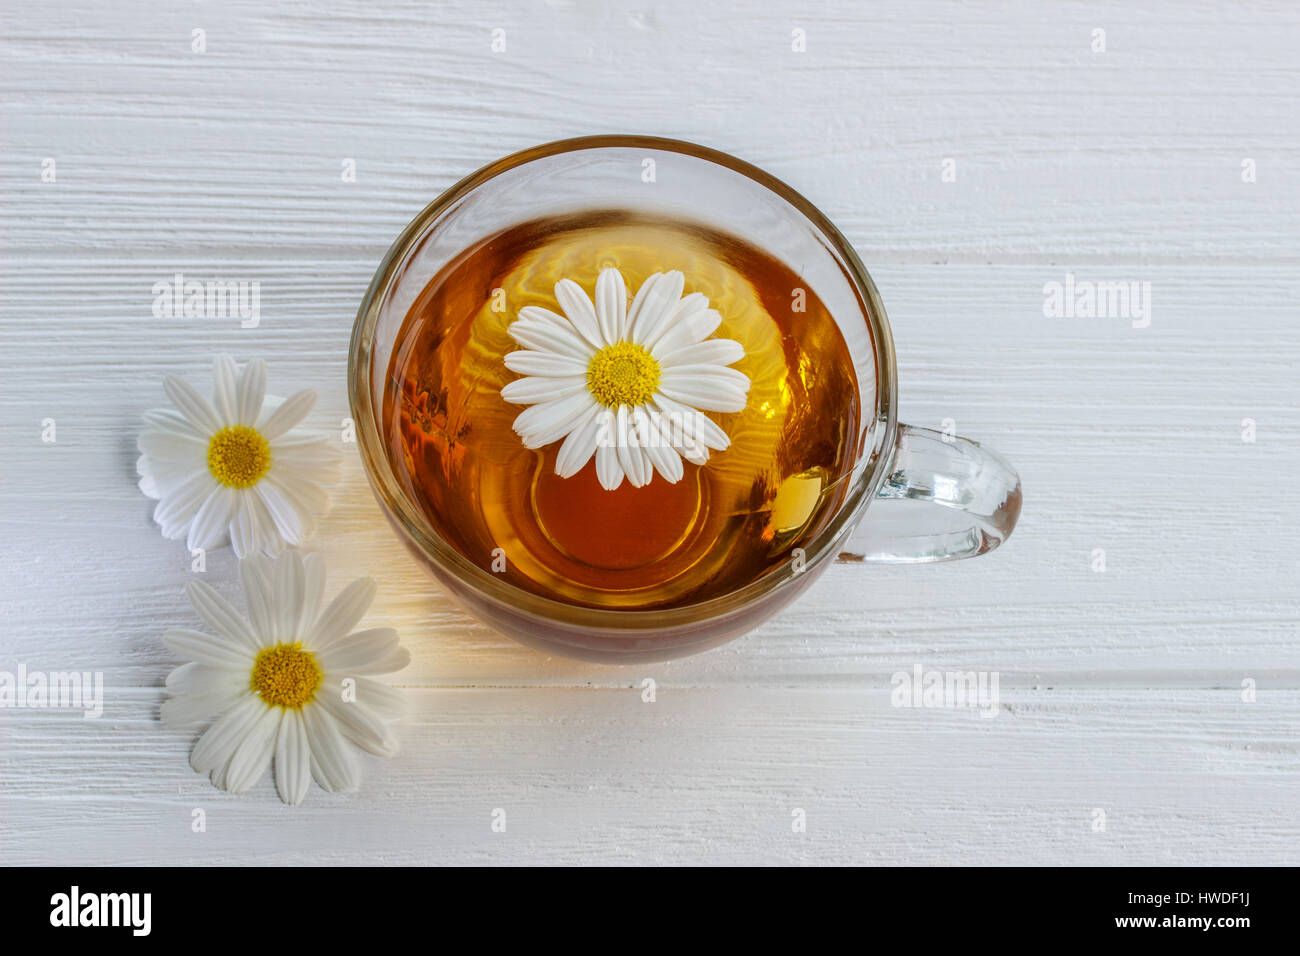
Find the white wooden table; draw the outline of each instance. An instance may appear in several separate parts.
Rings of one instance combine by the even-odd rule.
[[[0,399],[3,446],[0,669],[102,670],[107,686],[103,719],[57,710],[0,710],[0,859],[6,863],[1300,863],[1300,592],[1296,578],[1300,437],[1299,14],[1293,4],[603,3],[105,3],[73,2],[6,8],[0,28],[4,263],[0,264]],[[214,351],[268,358],[273,388],[317,387],[316,425],[334,426],[347,415],[345,355],[357,304],[383,252],[405,223],[443,188],[489,160],[540,141],[603,131],[639,131],[713,144],[774,172],[819,204],[858,246],[889,306],[900,358],[902,418],[985,440],[1020,467],[1026,495],[1021,527],[1003,549],[979,560],[910,569],[838,563],[799,604],[743,640],[697,658],[625,670],[544,657],[494,635],[451,605],[408,559],[382,520],[354,453],[315,546],[328,556],[332,588],[367,572],[382,583],[370,621],[395,623],[414,656],[397,680],[414,700],[398,759],[366,761],[363,791],[282,807],[269,778],[239,799],[216,791],[186,765],[192,738],[157,721],[169,656],[161,630],[196,623],[183,592],[191,558],[157,533],[133,474],[139,413],[164,402],[159,379],[173,369],[206,384]],[[152,285],[174,275],[261,282],[261,323],[154,318]],[[915,668],[998,673],[1000,713],[892,707],[891,674]],[[1066,278],[1151,283],[1152,319],[1045,317],[1043,286]],[[207,580],[238,599],[229,550],[209,556]],[[642,702],[642,679],[657,682],[656,702]],[[206,811],[207,832],[192,832],[193,809]]]

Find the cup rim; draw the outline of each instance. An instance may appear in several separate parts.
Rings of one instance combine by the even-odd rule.
[[[765,596],[784,589],[830,560],[840,540],[855,527],[884,479],[895,446],[898,427],[894,344],[883,302],[870,275],[847,239],[815,205],[786,183],[755,166],[716,149],[677,139],[635,134],[602,134],[557,140],[521,150],[483,166],[441,193],[412,219],[386,252],[360,304],[350,341],[348,373],[349,403],[365,471],[377,498],[406,543],[481,597],[511,612],[580,629],[634,632],[665,629],[715,620],[744,610]],[[609,148],[637,148],[676,153],[713,163],[750,179],[787,202],[825,237],[846,267],[845,272],[865,309],[875,354],[875,408],[872,447],[860,450],[856,467],[867,466],[854,480],[840,508],[816,537],[804,545],[804,567],[796,571],[790,562],[774,567],[742,587],[702,601],[656,609],[596,608],[540,596],[485,571],[421,523],[426,520],[397,484],[376,421],[372,398],[372,350],[380,309],[402,259],[432,221],[461,198],[505,172],[534,161],[566,153]]]

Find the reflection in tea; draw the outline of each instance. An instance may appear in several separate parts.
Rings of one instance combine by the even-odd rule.
[[[733,591],[783,563],[832,517],[846,487],[842,480],[853,466],[861,402],[848,349],[821,301],[789,267],[742,240],[691,222],[604,210],[523,223],[475,244],[436,274],[410,308],[398,337],[385,394],[388,451],[397,474],[436,532],[467,559],[528,591],[560,601],[596,607],[644,609],[693,603]],[[573,279],[591,296],[601,269],[618,269],[632,294],[654,273],[681,270],[686,294],[702,293],[723,318],[714,336],[739,341],[745,355],[732,366],[750,380],[747,402],[739,413],[706,413],[731,439],[727,450],[713,452],[703,466],[687,462],[675,484],[657,474],[640,488],[625,480],[612,492],[598,482],[594,460],[568,479],[555,474],[560,440],[533,451],[525,447],[511,425],[525,406],[505,402],[500,389],[520,377],[506,368],[502,358],[520,347],[506,331],[525,306],[538,306],[560,314],[553,287],[562,278]]]

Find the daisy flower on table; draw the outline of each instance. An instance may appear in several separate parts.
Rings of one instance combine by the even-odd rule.
[[[342,455],[328,438],[293,433],[317,401],[315,392],[306,388],[282,400],[266,394],[266,366],[261,360],[250,361],[240,370],[228,355],[218,355],[214,364],[214,396],[211,402],[184,380],[170,375],[164,378],[164,390],[176,407],[145,412],[146,430],[138,437],[140,489],[159,502],[152,515],[167,539],[186,538],[188,549],[212,549],[229,541],[240,559],[256,552],[277,553],[285,546],[300,544],[311,531],[314,514],[326,512],[330,499],[324,487],[337,479]]]
[[[554,468],[562,479],[576,474],[595,456],[596,474],[603,489],[616,490],[625,478],[636,488],[648,484],[656,473],[675,484],[684,474],[683,459],[704,466],[712,450],[725,450],[731,442],[726,433],[702,412],[739,412],[746,406],[750,378],[729,366],[745,356],[743,345],[732,339],[709,339],[722,320],[701,292],[683,296],[685,278],[680,271],[657,273],[644,280],[629,307],[625,282],[619,270],[607,267],[598,274],[594,302],[577,283],[565,277],[553,289],[562,314],[536,306],[524,307],[506,332],[524,349],[503,356],[506,368],[525,377],[509,383],[500,390],[505,401],[530,406],[516,417],[513,427],[527,448],[539,448],[563,439]]]
[[[391,724],[403,711],[402,694],[370,677],[402,670],[411,660],[394,629],[385,627],[353,631],[374,599],[375,583],[369,578],[353,581],[321,611],[326,571],[320,556],[287,550],[274,559],[258,554],[240,561],[239,569],[249,613],[246,618],[206,583],[193,579],[186,588],[194,608],[213,633],[184,629],[169,629],[162,638],[169,649],[189,661],[172,671],[165,683],[171,696],[162,706],[162,719],[169,724],[188,725],[216,718],[194,746],[190,761],[195,771],[210,773],[214,786],[238,794],[257,782],[273,760],[276,789],[285,804],[301,803],[313,778],[328,792],[348,792],[358,788],[361,773],[352,745],[379,756],[394,756],[399,746]]]

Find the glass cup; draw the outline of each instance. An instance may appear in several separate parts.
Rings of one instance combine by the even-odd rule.
[[[615,663],[662,660],[706,650],[754,628],[803,593],[842,550],[861,521],[852,552],[866,562],[920,563],[980,555],[998,546],[1012,532],[1021,507],[1018,475],[1003,458],[967,439],[897,423],[895,351],[884,308],[874,283],[846,239],[806,198],[760,169],[713,149],[669,139],[608,134],[554,142],[510,155],[470,175],[438,197],[409,224],[384,257],[361,304],[350,347],[349,394],[363,462],[381,508],[407,548],[458,601],[483,622],[526,645],[561,655]],[[854,364],[863,411],[852,470],[836,513],[788,561],[729,593],[696,603],[651,610],[600,609],[568,604],[523,590],[464,557],[440,537],[394,474],[385,447],[384,399],[400,396],[401,383],[388,378],[397,336],[412,302],[441,268],[470,246],[520,222],[594,208],[621,208],[700,222],[745,239],[793,268],[820,297],[839,327]]]

